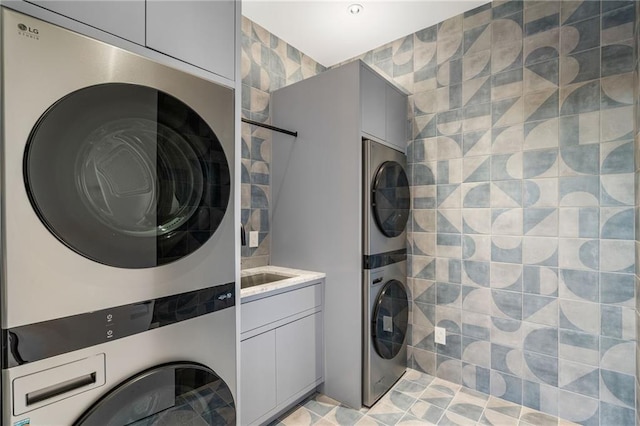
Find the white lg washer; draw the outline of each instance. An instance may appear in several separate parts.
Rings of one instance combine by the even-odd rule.
[[[182,72],[137,55],[19,13],[1,7],[2,97],[1,133],[2,337],[2,425],[125,424],[119,417],[110,424],[102,414],[83,417],[93,406],[98,413],[113,412],[112,400],[126,401],[135,413],[126,422],[166,423],[171,408],[196,398],[188,392],[203,392],[224,382],[223,399],[231,408],[236,391],[236,338],[235,227],[233,190],[235,139],[234,90]],[[200,407],[200,415],[218,408],[213,403]]]

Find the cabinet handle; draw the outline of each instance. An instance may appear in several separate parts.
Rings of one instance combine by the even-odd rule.
[[[84,386],[96,383],[96,373],[95,372],[72,379],[31,392],[26,394],[26,405],[28,406],[54,397]]]

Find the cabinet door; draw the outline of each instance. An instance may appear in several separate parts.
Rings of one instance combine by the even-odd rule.
[[[248,339],[241,342],[241,362],[240,366],[241,386],[241,397],[240,404],[242,424],[250,424],[271,410],[276,407],[276,368],[275,329]]]
[[[103,0],[89,1],[67,0],[27,0],[32,3],[59,14],[91,26],[141,45],[145,45],[145,0]]]
[[[386,105],[386,84],[384,80],[365,67],[361,67],[361,102],[362,124],[362,131],[383,140],[385,139],[386,131],[386,117],[385,113]]]
[[[235,15],[236,1],[230,0],[147,0],[147,10],[146,43],[148,47],[234,81],[235,63],[235,42],[236,20]]]
[[[323,376],[322,337],[322,313],[319,312],[276,329],[277,397],[278,404],[284,402]]]
[[[386,88],[386,141],[391,143],[399,147],[404,152],[406,149],[407,107],[407,97],[387,83]]]

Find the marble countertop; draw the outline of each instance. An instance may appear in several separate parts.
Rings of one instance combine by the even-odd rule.
[[[262,266],[241,271],[241,277],[261,273],[276,273],[284,275],[290,275],[292,277],[270,283],[250,287],[241,289],[241,303],[245,303],[254,300],[303,287],[326,277],[325,273],[302,270],[276,266]]]

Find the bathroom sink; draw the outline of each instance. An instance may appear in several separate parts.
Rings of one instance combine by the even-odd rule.
[[[266,284],[286,279],[294,277],[291,275],[285,275],[277,273],[269,272],[261,272],[253,274],[244,276],[241,277],[241,289]]]

